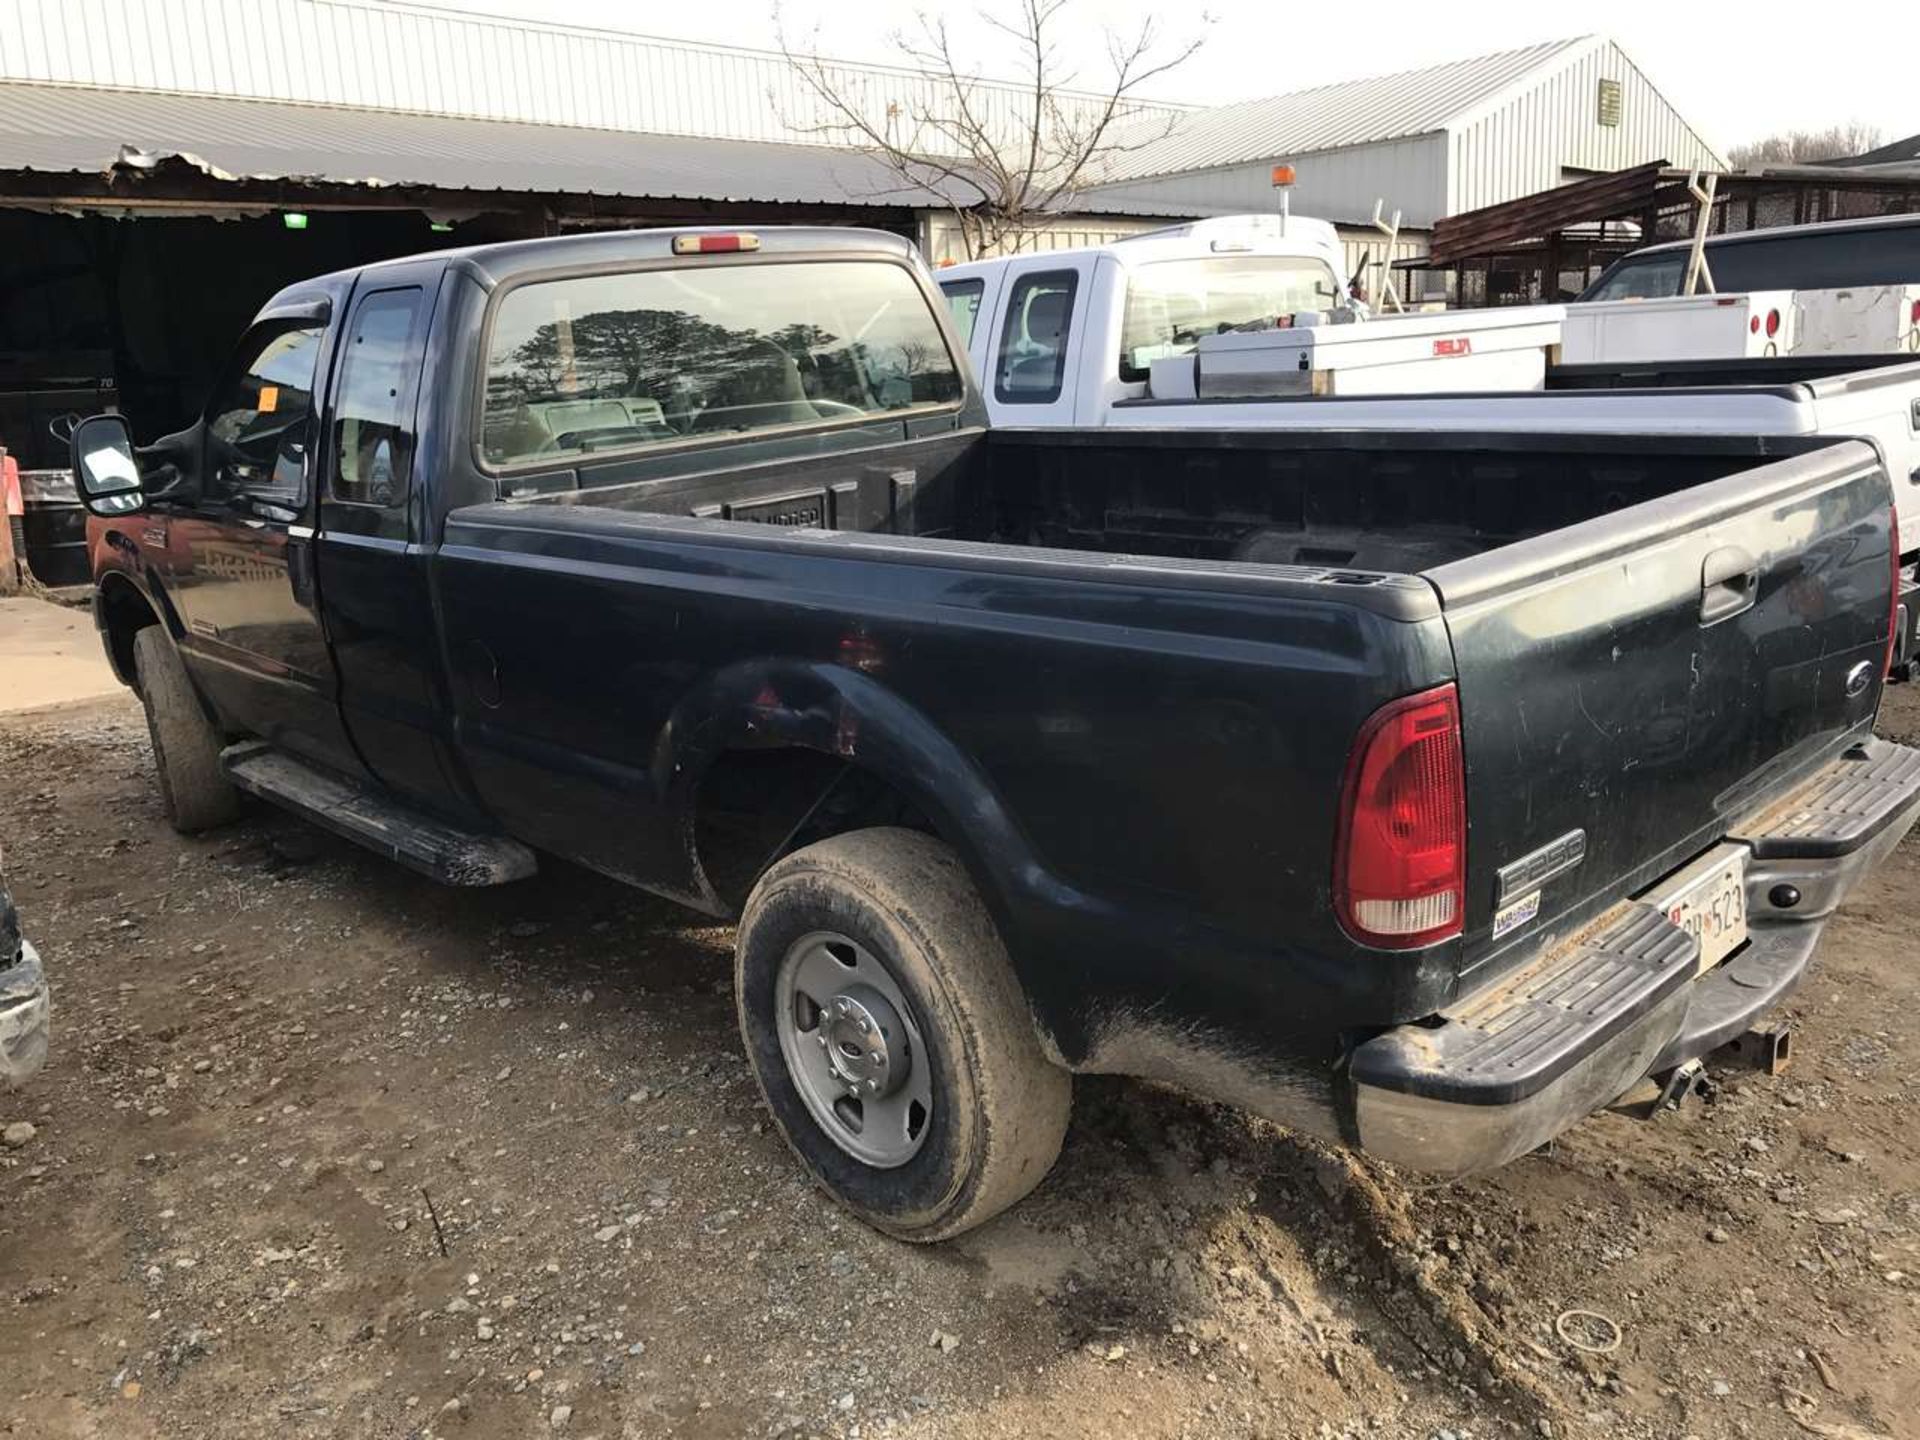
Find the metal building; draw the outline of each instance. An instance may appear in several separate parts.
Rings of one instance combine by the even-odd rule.
[[[1720,169],[1725,163],[1610,39],[1587,36],[1193,112],[1176,119],[1170,134],[1126,157],[1126,172],[1082,197],[1086,209],[1196,216],[1272,208],[1272,167],[1285,162],[1297,172],[1290,202],[1296,210],[1352,227],[1370,219],[1376,200],[1401,213],[1406,232],[1392,259],[1423,254],[1428,230],[1443,216],[1502,202],[1594,175],[1660,159],[1678,168]],[[1350,252],[1369,238],[1359,231],[1348,234]]]
[[[906,185],[831,128],[831,114],[785,55],[366,0],[0,0],[0,398],[0,444],[51,466],[58,460],[46,416],[123,399],[149,434],[189,416],[246,318],[266,295],[298,276],[449,244],[617,225],[804,222],[870,224],[916,237],[931,260],[959,258],[943,196]],[[1144,104],[1126,118],[1138,143],[1031,246],[1094,243],[1181,219],[1275,208],[1272,165],[1294,165],[1293,208],[1346,226],[1350,266],[1421,256],[1438,217],[1636,162],[1715,165],[1718,159],[1611,42],[1585,38],[1223,107]],[[908,68],[825,63],[821,76],[877,126],[930,104],[945,85]],[[976,81],[969,100],[989,128],[1011,132],[1032,95],[1022,85]],[[1364,225],[1376,199],[1401,210],[1407,230],[1391,251]],[[1070,117],[1099,96],[1057,96]]]
[[[0,79],[325,105],[658,135],[782,143],[821,143],[835,118],[782,53],[677,41],[601,29],[452,11],[388,0],[12,0],[0,9]],[[837,93],[862,100],[864,114],[877,125],[941,93],[937,82],[910,68],[825,62],[822,72]],[[972,82],[971,97],[986,129],[1012,133],[1033,101],[1029,86],[983,79]],[[1144,102],[1129,107],[1135,115],[1176,115],[1195,107]],[[1100,96],[1063,92],[1056,98],[1070,110],[1104,104]],[[764,6],[742,12],[742,24],[765,23]]]

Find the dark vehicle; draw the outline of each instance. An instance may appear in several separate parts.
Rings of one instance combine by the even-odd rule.
[[[1454,1174],[1512,1159],[1638,1083],[1714,1049],[1793,988],[1840,897],[1908,828],[1920,803],[1920,755],[1871,736],[1888,653],[1895,549],[1887,478],[1871,446],[1786,438],[987,430],[937,291],[905,241],[856,231],[617,233],[508,244],[381,264],[291,287],[263,311],[198,425],[136,458],[119,417],[93,417],[75,432],[76,473],[96,519],[97,617],[113,666],[144,698],[170,816],[185,831],[226,821],[250,791],[452,884],[511,882],[553,853],[719,916],[739,916],[735,984],[745,1047],[776,1122],[820,1183],[870,1223],[915,1241],[955,1235],[1017,1200],[1044,1176],[1064,1135],[1073,1071],[1164,1078],[1422,1168]]]
[[[1920,215],[1891,215],[1762,229],[1711,236],[1704,243],[1712,290],[1722,293],[1740,293],[1761,290],[1815,290],[1920,282]],[[1617,260],[1577,299],[1581,302],[1668,298],[1682,294],[1691,242],[1683,240],[1644,247]]]
[[[50,1001],[41,961],[32,944],[25,939],[16,908],[6,885],[4,869],[0,867],[0,1083],[14,1087],[24,1083],[42,1068],[48,1051]]]

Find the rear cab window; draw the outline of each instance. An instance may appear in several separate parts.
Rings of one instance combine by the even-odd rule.
[[[1761,289],[1822,289],[1907,283],[1920,278],[1920,224],[1805,233],[1707,247],[1707,256],[1715,291],[1728,292]]]
[[[510,468],[770,430],[861,420],[959,404],[965,390],[962,377],[927,299],[907,268],[890,263],[849,261],[760,261],[526,281],[498,300],[488,342],[481,450],[489,468]]]
[[[1806,290],[1909,283],[1920,277],[1920,223],[1806,232],[1708,243],[1705,252],[1713,290],[1720,293],[1742,293],[1760,290]],[[1581,298],[1585,301],[1668,298],[1681,295],[1688,252],[1679,250],[1639,258],[1628,256]]]
[[[1339,301],[1335,275],[1324,261],[1305,256],[1222,256],[1148,263],[1128,271],[1118,362],[1120,379],[1129,382],[1147,381],[1153,360],[1190,353],[1202,335],[1270,328],[1297,313],[1329,309]]]

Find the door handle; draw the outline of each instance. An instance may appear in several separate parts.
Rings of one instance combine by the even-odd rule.
[[[1703,559],[1701,573],[1700,625],[1707,626],[1726,620],[1751,608],[1757,596],[1759,567],[1751,553],[1738,546],[1723,546],[1709,552]]]
[[[315,603],[314,570],[312,543],[309,539],[289,536],[285,550],[289,582],[293,600],[303,608],[312,609]]]

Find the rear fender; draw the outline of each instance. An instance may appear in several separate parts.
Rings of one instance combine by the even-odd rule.
[[[691,833],[699,783],[721,755],[733,750],[799,747],[837,758],[882,780],[927,817],[940,837],[959,851],[1004,932],[1017,912],[1032,903],[1084,905],[1089,901],[1044,869],[1002,803],[988,777],[924,714],[873,678],[843,666],[777,659],[747,661],[718,672],[683,700],[664,727],[650,763],[656,790]]]

